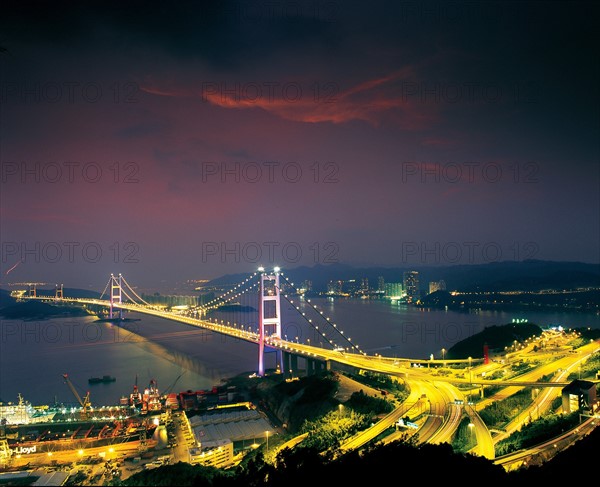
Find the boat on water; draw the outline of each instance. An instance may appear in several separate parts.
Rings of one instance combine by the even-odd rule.
[[[92,377],[88,379],[88,383],[93,384],[102,383],[106,383],[115,382],[117,378],[107,375],[105,375],[101,377]]]

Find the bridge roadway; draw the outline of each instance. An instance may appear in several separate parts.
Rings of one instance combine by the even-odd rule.
[[[265,342],[270,347],[311,359],[322,361],[333,361],[346,365],[374,372],[383,373],[404,378],[412,375],[415,379],[432,380],[432,376],[419,368],[407,366],[411,363],[417,363],[420,359],[382,357],[381,355],[371,356],[355,353],[336,351],[305,344],[285,340],[275,337],[266,337]],[[121,309],[145,314],[179,322],[250,342],[258,345],[259,337],[258,333],[162,310],[158,308],[128,303],[114,304],[113,309]],[[564,387],[570,382],[541,382],[533,380],[488,380],[476,377],[467,378],[447,377],[435,376],[435,380],[441,382],[447,382],[455,384],[492,385],[506,385],[526,387]],[[20,299],[50,301],[56,303],[65,302],[110,307],[110,301],[87,298],[56,298],[52,296],[39,296],[33,297],[25,296]],[[421,360],[432,365],[450,364],[450,360]],[[463,359],[463,364],[470,361]]]

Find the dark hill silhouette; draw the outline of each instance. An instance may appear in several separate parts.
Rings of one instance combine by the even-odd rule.
[[[504,350],[504,347],[511,346],[516,339],[519,343],[534,335],[541,336],[542,328],[535,324],[531,323],[521,323],[517,324],[496,325],[487,327],[480,332],[466,338],[455,344],[448,350],[447,355],[448,359],[464,359],[470,357],[482,357],[484,346],[486,343],[490,351],[495,349]]]

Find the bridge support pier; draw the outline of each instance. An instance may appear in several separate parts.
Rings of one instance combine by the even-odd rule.
[[[307,358],[306,361],[306,375],[309,376],[310,376],[315,374],[315,370],[316,362],[315,360]]]
[[[295,375],[297,378],[298,374],[298,356],[294,354],[290,354],[290,374],[292,379]]]
[[[324,368],[325,364],[322,362],[318,360],[314,360],[314,369],[315,373],[320,373]]]
[[[287,352],[283,352],[283,364],[282,371],[284,375],[284,378],[289,378],[291,373],[290,358],[291,354]]]

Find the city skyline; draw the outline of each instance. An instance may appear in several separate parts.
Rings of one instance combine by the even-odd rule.
[[[100,291],[112,271],[143,287],[168,287],[189,279],[213,279],[229,273],[252,272],[260,265],[289,268],[340,263],[360,267],[403,267],[463,265],[530,259],[600,263],[600,169],[598,165],[598,73],[591,65],[598,39],[595,24],[597,3],[481,2],[400,2],[396,4],[349,2],[236,2],[173,4],[88,4],[64,10],[34,2],[8,2],[2,19],[1,88],[0,283],[40,281]]]

